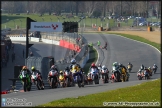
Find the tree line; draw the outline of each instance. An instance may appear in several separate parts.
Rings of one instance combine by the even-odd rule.
[[[160,14],[161,14],[161,1],[135,1],[131,0],[133,1],[2,1],[1,4],[1,8],[5,10],[10,14],[19,13],[26,13],[27,11],[32,14],[33,13],[41,13],[39,14],[49,13],[50,16],[53,13],[57,13],[55,14],[60,15],[63,13],[70,13],[73,15],[78,16],[79,14],[80,13],[85,14],[90,17],[91,16],[107,16],[108,14],[111,15],[115,14],[123,16],[144,16],[148,17],[148,14],[149,10],[154,10],[157,16]]]

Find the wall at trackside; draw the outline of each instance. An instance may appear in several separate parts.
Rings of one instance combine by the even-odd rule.
[[[78,52],[82,51],[81,50],[79,46],[69,42],[65,40],[60,40],[59,45],[59,46],[69,49],[74,50]]]

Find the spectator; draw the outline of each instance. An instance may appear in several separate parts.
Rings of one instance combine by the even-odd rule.
[[[23,50],[23,59],[24,57],[24,48]]]

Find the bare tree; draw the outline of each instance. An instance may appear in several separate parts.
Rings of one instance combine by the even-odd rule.
[[[85,11],[88,15],[90,17],[93,13],[96,8],[97,2],[95,1],[86,1],[84,2],[85,10]]]

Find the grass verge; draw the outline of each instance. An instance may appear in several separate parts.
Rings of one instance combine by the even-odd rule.
[[[160,98],[161,87],[160,80],[162,79],[158,79],[158,80],[151,81],[143,83],[142,84],[130,87],[122,88],[115,90],[108,91],[100,93],[88,95],[86,96],[80,96],[77,98],[68,98],[55,101],[53,101],[49,103],[41,105],[39,106],[44,107],[56,106],[63,107],[67,107],[78,106],[76,107],[83,106],[81,107],[88,106],[95,106],[93,107],[99,106],[99,107],[103,106],[103,102],[159,102],[158,104],[162,105],[161,104],[161,96]]]
[[[89,55],[90,53],[89,58],[89,59],[83,69],[85,72],[87,74],[89,70],[90,66],[92,63],[97,61],[98,55],[97,50],[96,52],[95,48],[89,48],[91,49]]]

